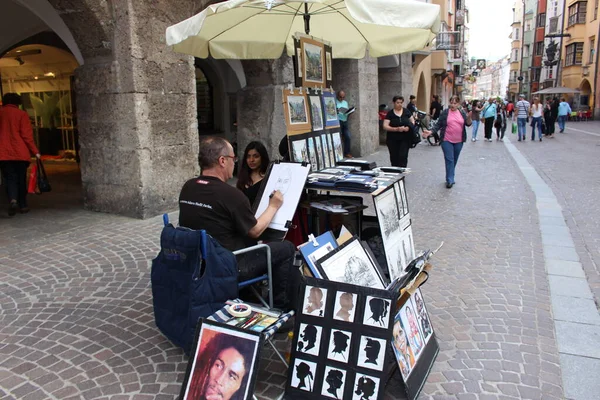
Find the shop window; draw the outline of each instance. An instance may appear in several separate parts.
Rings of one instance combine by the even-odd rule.
[[[583,51],[583,42],[579,42],[575,43],[566,46],[565,66],[578,65],[582,65]]]
[[[558,17],[551,17],[549,21],[549,33],[557,33],[558,27]]]
[[[586,15],[587,1],[579,1],[569,6],[568,11],[568,27],[577,24],[584,24],[586,20]]]

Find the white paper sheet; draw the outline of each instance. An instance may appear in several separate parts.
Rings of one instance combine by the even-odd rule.
[[[254,217],[258,218],[267,209],[269,202],[269,195],[275,190],[279,190],[283,194],[284,200],[282,205],[275,215],[268,228],[285,231],[287,221],[291,221],[296,210],[308,175],[310,171],[310,167],[297,163],[279,163],[273,165],[258,207]]]

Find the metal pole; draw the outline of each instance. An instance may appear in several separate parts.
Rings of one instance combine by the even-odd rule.
[[[308,5],[306,2],[304,5],[305,10],[303,18],[304,18],[305,32],[308,36],[310,33],[310,15],[308,11]]]
[[[522,75],[523,67],[523,51],[525,39],[525,13],[526,1],[522,0],[523,5],[522,22],[522,41],[521,39],[522,45],[521,43],[520,67],[519,74],[521,78],[521,80],[519,80],[519,91],[518,95],[522,93],[523,73]]]
[[[564,30],[565,29],[564,24],[565,15],[569,16],[566,13],[566,0],[563,0],[563,8],[561,18],[561,28],[560,45],[560,49],[557,66],[557,74],[556,83],[554,87],[562,86],[561,80],[561,76],[562,70],[561,65],[563,61],[562,59]]]

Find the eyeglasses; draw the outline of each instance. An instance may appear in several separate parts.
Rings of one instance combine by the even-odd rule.
[[[232,159],[234,163],[238,162],[238,158],[237,156],[223,155],[221,156],[223,157],[230,158]]]

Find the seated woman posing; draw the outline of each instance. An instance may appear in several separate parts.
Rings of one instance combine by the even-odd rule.
[[[261,182],[265,175],[270,162],[269,156],[265,147],[260,141],[253,141],[248,144],[245,150],[238,175],[238,179],[236,187],[242,191],[248,198],[252,206],[258,194]]]

